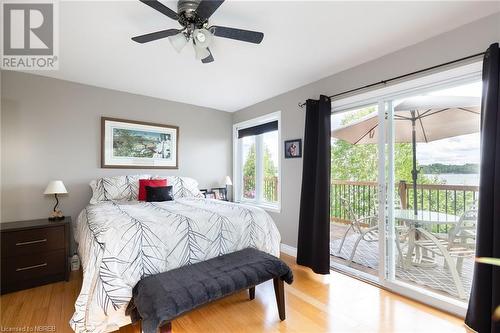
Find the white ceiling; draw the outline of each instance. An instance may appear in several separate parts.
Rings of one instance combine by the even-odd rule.
[[[500,2],[381,2],[239,1],[230,0],[223,4],[211,19],[211,23],[261,31],[265,33],[263,43],[256,45],[219,38],[211,48],[215,58],[215,63],[205,64],[195,60],[192,48],[188,46],[179,56],[165,39],[141,45],[130,40],[133,36],[179,26],[171,20],[138,1],[68,1],[60,3],[60,69],[56,72],[39,72],[38,74],[91,85],[229,111],[235,111],[258,102],[437,35],[499,11]],[[165,1],[166,5],[175,10],[177,2]]]

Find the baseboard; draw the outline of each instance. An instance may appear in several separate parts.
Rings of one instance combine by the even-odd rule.
[[[290,246],[286,244],[281,243],[281,247],[280,249],[283,253],[293,257],[296,257],[297,253],[297,248]]]

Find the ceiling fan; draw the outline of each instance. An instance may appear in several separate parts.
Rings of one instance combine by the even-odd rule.
[[[258,44],[263,40],[264,33],[228,27],[214,25],[209,27],[208,21],[212,14],[213,14],[225,0],[179,0],[177,13],[156,0],[140,0],[140,1],[170,18],[177,21],[182,27],[179,29],[168,29],[133,37],[132,40],[139,43],[144,43],[168,37],[170,42],[176,51],[180,53],[183,48],[191,41],[194,47],[196,59],[200,60],[204,63],[209,63],[215,61],[209,48],[213,41],[213,36],[232,39],[246,42]]]

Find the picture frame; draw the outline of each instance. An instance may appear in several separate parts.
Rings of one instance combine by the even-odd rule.
[[[225,187],[220,187],[222,188],[212,188],[211,190],[215,195],[215,199],[227,201],[227,191]]]
[[[293,158],[302,158],[302,139],[294,139],[292,140],[288,140],[284,141],[284,151],[285,157],[286,159]]]
[[[101,117],[101,168],[154,169],[178,169],[179,147],[179,127],[170,125],[114,118],[106,117]]]
[[[205,197],[205,198],[210,199],[216,199],[216,194],[214,192],[208,191],[204,193]]]

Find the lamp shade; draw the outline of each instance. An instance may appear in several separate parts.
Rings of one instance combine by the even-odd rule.
[[[55,181],[50,181],[46,188],[44,192],[44,194],[64,194],[68,193],[65,187],[63,182],[60,180],[53,180]]]
[[[196,43],[194,46],[195,54],[195,58],[198,60],[204,59],[209,56],[210,56],[210,53],[207,48],[204,48],[196,46]]]
[[[233,184],[231,180],[230,176],[226,176],[225,179],[225,185],[228,186],[232,186]]]
[[[177,52],[180,53],[187,43],[188,41],[185,35],[181,31],[181,33],[171,36],[168,37],[169,40],[172,45]]]
[[[193,39],[196,47],[204,48],[208,48],[212,43],[213,39],[213,35],[212,34],[209,30],[205,29],[195,29],[193,32]]]

